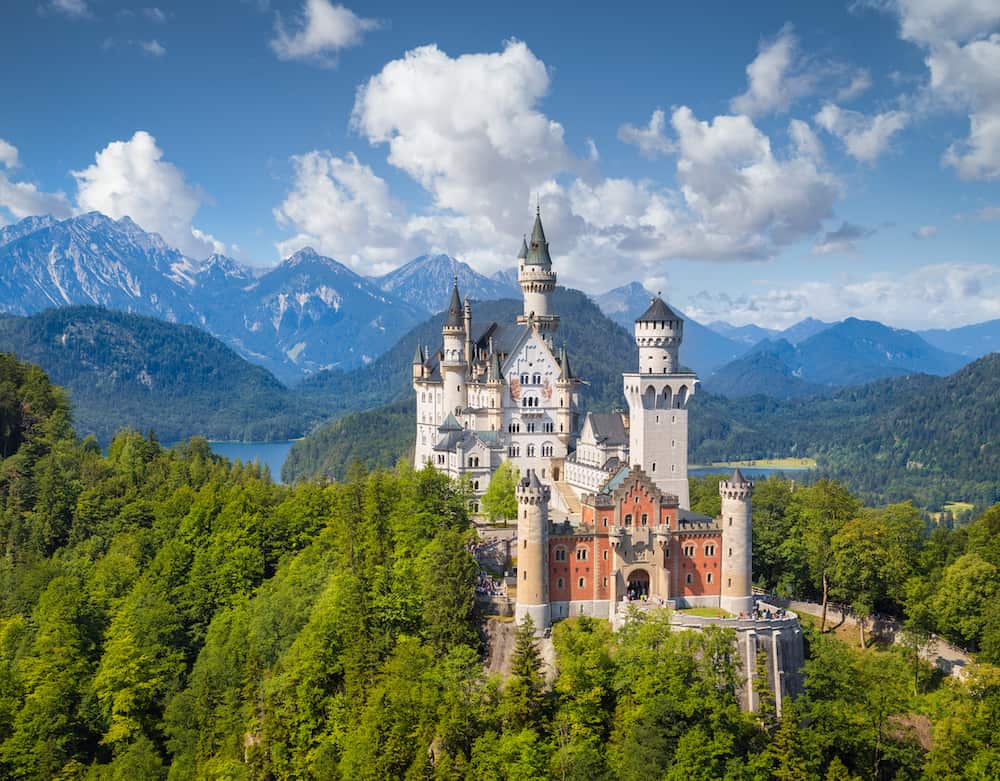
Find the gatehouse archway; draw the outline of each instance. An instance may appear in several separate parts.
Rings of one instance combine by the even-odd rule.
[[[626,596],[630,601],[641,600],[647,600],[650,596],[650,576],[647,570],[641,569],[634,569],[628,576],[626,587]]]

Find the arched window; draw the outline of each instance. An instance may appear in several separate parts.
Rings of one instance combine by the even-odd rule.
[[[575,552],[576,556],[576,560],[581,561],[587,560],[588,556],[588,550],[585,548],[577,548]]]
[[[532,383],[535,384],[541,384],[542,380],[541,376],[539,373],[535,373],[532,377]]]
[[[564,579],[560,577],[560,578],[557,579],[557,589],[563,589],[564,587]]]
[[[683,548],[683,552],[686,557],[693,557],[695,554],[695,544],[685,544]]]
[[[526,373],[520,375],[520,382],[523,384],[528,384],[529,380],[529,375]]]
[[[553,446],[549,443],[544,443],[542,446],[542,457],[551,457],[553,454]]]
[[[526,449],[526,455],[530,458],[535,456],[535,447],[533,444],[529,444]]]
[[[644,513],[641,516],[641,526],[647,526],[648,524],[648,514]]]
[[[715,556],[715,549],[714,544],[707,544],[705,547],[705,556],[710,557]]]
[[[692,584],[693,580],[693,576],[691,573],[687,573],[685,577],[685,580],[686,584]]]
[[[578,580],[578,585],[581,589],[585,587],[585,578],[581,576]]]
[[[630,514],[625,514],[624,519],[624,525],[627,526],[631,526],[632,524],[632,515]]]
[[[512,445],[508,447],[508,457],[519,457],[519,445]]]
[[[566,556],[567,552],[565,547],[560,546],[560,547],[555,548],[554,555],[555,561],[566,561]]]
[[[710,584],[713,582],[713,575],[711,572],[707,573],[706,574],[706,582]]]

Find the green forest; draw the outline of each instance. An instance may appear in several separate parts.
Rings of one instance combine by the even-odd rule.
[[[1000,508],[992,508],[963,529],[927,532],[908,503],[872,508],[831,480],[804,488],[775,478],[758,485],[755,500],[755,576],[764,587],[849,602],[858,610],[894,611],[906,621],[908,642],[889,646],[875,638],[864,651],[808,628],[805,692],[779,719],[766,697],[760,714],[741,713],[736,700],[737,667],[730,634],[672,630],[666,615],[650,614],[614,634],[606,622],[573,618],[553,628],[556,670],[547,671],[529,625],[518,628],[509,678],[485,676],[483,618],[477,614],[474,589],[478,573],[463,490],[432,469],[352,470],[341,482],[276,485],[265,471],[221,460],[198,438],[171,450],[132,430],[119,432],[104,455],[94,440],[76,438],[65,395],[37,368],[0,355],[0,584],[0,777],[12,779],[510,779],[918,779],[992,779],[1000,775],[1000,641],[995,604],[1000,593]],[[932,630],[980,653],[964,680],[944,676],[922,661],[918,652]],[[693,484],[694,503],[710,513],[715,485],[710,478]]]

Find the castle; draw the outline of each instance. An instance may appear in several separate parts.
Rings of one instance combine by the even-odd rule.
[[[723,512],[715,519],[690,511],[687,473],[688,404],[699,378],[679,363],[684,321],[658,296],[634,323],[639,365],[622,377],[628,412],[589,413],[579,426],[580,379],[574,375],[566,349],[556,349],[553,337],[560,323],[550,301],[557,281],[539,212],[529,239],[524,241],[517,258],[518,278],[523,294],[523,312],[514,323],[476,323],[469,300],[462,301],[456,282],[442,332],[442,348],[432,354],[418,348],[413,359],[413,385],[416,395],[416,465],[431,464],[451,476],[467,475],[472,489],[474,513],[498,466],[509,459],[521,475],[518,485],[516,620],[529,614],[538,628],[572,614],[614,619],[620,605],[634,601],[683,607],[719,607],[735,615],[751,611],[751,498],[754,486],[737,471],[720,485]]]

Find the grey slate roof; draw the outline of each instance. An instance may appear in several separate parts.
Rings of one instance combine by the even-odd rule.
[[[677,314],[673,312],[667,304],[659,297],[655,297],[646,311],[637,318],[635,322],[652,322],[675,321],[683,320]]]
[[[517,256],[518,259],[526,259],[528,254],[528,249],[526,237],[522,237],[522,246]]]
[[[614,412],[610,413],[588,413],[597,443],[611,446],[628,444],[628,436],[621,413]]]
[[[438,430],[443,432],[450,431],[462,431],[463,427],[458,422],[452,413],[448,415],[438,428]]]
[[[730,479],[730,483],[744,483],[748,482],[744,477],[738,467],[736,467]]]

